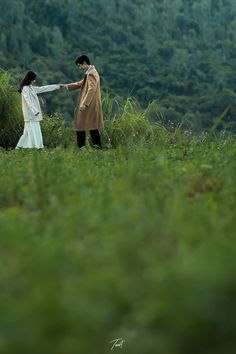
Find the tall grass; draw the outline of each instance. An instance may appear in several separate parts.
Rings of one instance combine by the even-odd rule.
[[[131,146],[135,144],[141,145],[150,144],[164,144],[168,142],[169,138],[169,133],[160,120],[161,114],[158,109],[158,105],[155,105],[156,113],[156,118],[155,122],[151,122],[150,117],[150,113],[153,109],[154,102],[149,105],[145,110],[141,108],[137,100],[133,97],[129,97],[124,101],[119,102],[115,99],[110,98],[108,94],[104,99],[103,103],[105,120],[105,128],[102,132],[102,136],[104,145],[115,148],[119,146]]]
[[[236,261],[236,249],[235,232],[236,224],[235,139],[221,136],[209,141],[207,134],[196,136],[178,126],[171,127],[165,126],[157,104],[152,102],[144,111],[132,97],[122,103],[107,96],[104,102],[105,129],[101,131],[104,145],[117,148],[102,151],[86,149],[81,151],[69,145],[67,149],[62,148],[65,139],[62,116],[46,117],[42,127],[46,144],[57,148],[41,151],[0,150],[0,352],[6,354],[60,354],[95,353],[102,354],[111,352],[111,340],[122,337],[125,341],[123,349],[115,348],[125,354],[200,354],[234,354],[236,345],[236,285],[235,281]]]
[[[20,100],[20,96],[16,89],[12,87],[11,82],[10,84],[11,76],[6,72],[0,70],[0,146],[6,148],[15,147],[21,133],[23,129],[23,119],[21,109]]]
[[[69,126],[71,125],[66,124],[64,120],[62,115],[58,113],[56,113],[51,116],[45,115],[44,114],[44,118],[41,124],[42,134],[43,136],[44,146],[48,148],[54,148],[59,146],[67,148],[71,143],[73,143],[74,132],[72,131],[72,127]]]
[[[236,243],[235,238],[236,216],[235,158],[236,142],[227,139],[184,145],[180,138],[164,149],[158,145],[129,145],[103,151],[56,148],[43,151],[0,151],[1,164],[0,177],[0,352],[6,354],[59,354],[95,353],[102,354],[111,352],[111,340],[122,337],[125,341],[122,350],[117,348],[112,351],[127,354],[190,354],[235,354],[236,312],[235,297]]]
[[[222,114],[215,122],[208,133],[195,135],[189,130],[183,128],[186,122],[175,125],[170,122],[166,122],[166,118],[160,109],[157,101],[150,102],[148,106],[144,109],[135,98],[131,97],[125,99],[113,98],[107,91],[103,98],[103,108],[105,128],[101,130],[102,143],[105,148],[117,148],[121,146],[127,146],[131,147],[135,145],[142,146],[154,145],[167,147],[171,144],[180,144],[187,145],[191,142],[201,141],[206,139],[210,142],[213,136],[215,136],[217,126],[221,121],[227,112],[228,108]],[[16,143],[23,131],[23,119],[21,111],[20,96],[10,84],[11,76],[7,73],[3,71],[0,75],[0,146],[5,147],[15,147]],[[42,130],[45,147],[54,148],[58,146],[67,147],[72,144],[75,144],[75,135],[73,131],[71,122],[64,123],[62,114],[56,113],[50,117],[44,114],[44,119],[42,123]]]

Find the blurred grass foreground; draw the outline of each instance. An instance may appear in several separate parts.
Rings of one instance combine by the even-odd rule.
[[[74,145],[69,143],[40,151],[0,149],[0,354],[64,354],[121,352],[125,354],[234,354],[236,346],[236,283],[235,279],[236,265],[236,186],[235,182],[236,162],[236,144],[234,138],[221,136],[208,140],[205,135],[197,137],[177,129],[170,131],[159,123],[154,126],[145,121],[142,114],[132,114],[138,119],[132,124],[131,112],[134,107],[129,100],[123,108],[123,115],[109,120],[103,134],[103,141],[109,149],[98,151],[89,149],[78,151]],[[121,338],[123,345],[114,347],[111,341]]]

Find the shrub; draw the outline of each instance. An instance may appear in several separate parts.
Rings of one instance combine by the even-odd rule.
[[[126,146],[136,144],[155,144],[160,143],[162,144],[167,142],[169,138],[169,132],[166,130],[161,121],[161,112],[159,115],[157,105],[155,115],[156,121],[152,123],[148,117],[153,116],[153,112],[154,110],[153,103],[150,103],[146,110],[142,110],[137,100],[129,96],[123,103],[106,96],[105,101],[105,108],[104,112],[105,120],[105,129],[102,130],[102,139],[105,146],[115,148],[119,146]]]
[[[0,71],[0,146],[6,148],[15,147],[23,129],[23,120],[21,111],[20,96],[12,86],[10,82],[11,76],[6,72]]]
[[[73,137],[72,130],[70,127],[66,126],[62,116],[60,113],[56,113],[52,116],[44,116],[44,118],[41,124],[43,138],[45,147],[52,148],[59,146],[68,147],[71,142],[73,141]]]

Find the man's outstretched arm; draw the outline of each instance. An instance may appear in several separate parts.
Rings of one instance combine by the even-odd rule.
[[[84,80],[81,80],[81,81],[73,83],[67,84],[66,83],[66,88],[70,91],[76,90],[81,88]]]

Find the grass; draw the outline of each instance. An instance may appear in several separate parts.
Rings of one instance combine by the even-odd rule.
[[[81,151],[73,145],[74,137],[70,127],[64,123],[62,115],[44,116],[42,129],[46,150],[8,150],[0,148],[0,354],[48,354],[107,353],[111,351],[111,339],[124,338],[122,353],[126,354],[212,354],[235,354],[236,314],[235,298],[236,244],[235,238],[236,218],[236,187],[235,183],[236,161],[236,142],[232,137],[217,133],[217,128],[227,110],[217,118],[209,133],[197,135],[172,124],[167,125],[155,101],[143,111],[136,100],[129,98],[124,102],[114,99],[107,93],[103,100],[105,127],[102,131],[103,150],[99,151],[88,147]],[[22,131],[22,121],[19,98],[10,85],[10,75],[1,72],[0,146],[7,148],[14,147]]]
[[[0,68],[0,147],[7,147],[15,146],[23,129],[23,122],[21,110],[21,105],[20,96],[16,89],[12,87],[10,83],[11,77],[8,73],[3,71]]]
[[[235,182],[236,160],[236,141],[229,138],[212,140],[193,137],[185,138],[177,128],[173,134],[168,133],[154,144],[144,140],[141,144],[131,142],[117,148],[100,151],[89,149],[78,151],[75,147],[48,149],[37,151],[0,150],[0,289],[0,352],[7,354],[46,354],[109,353],[111,348],[109,341],[121,337],[126,340],[121,353],[138,354],[187,354],[234,353],[235,348],[236,314],[235,297],[236,243],[235,239],[236,217],[236,186]]]

